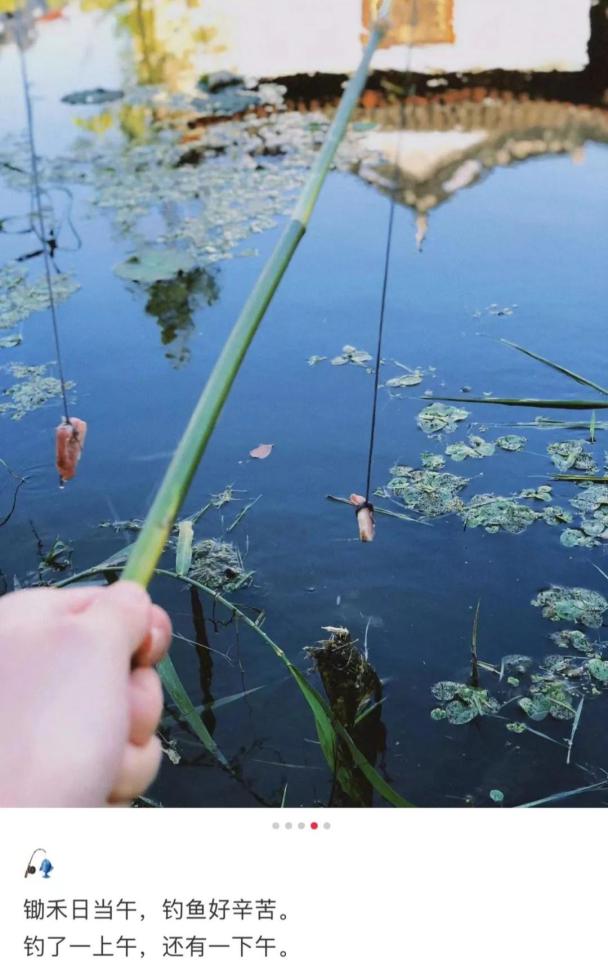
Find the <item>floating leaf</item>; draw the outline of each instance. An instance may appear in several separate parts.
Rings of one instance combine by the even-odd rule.
[[[532,601],[532,606],[541,607],[543,616],[552,621],[569,621],[575,623],[581,623],[587,627],[598,628],[602,626],[604,613],[608,608],[608,601],[598,592],[581,588],[567,588],[559,586],[554,586],[541,592]]]
[[[178,533],[176,555],[176,573],[181,576],[188,575],[192,561],[193,527],[191,520],[183,520],[178,523]]]
[[[592,473],[596,471],[597,467],[590,453],[585,450],[586,443],[583,441],[566,441],[548,444],[547,450],[555,466],[562,472],[566,472],[572,469],[577,469],[586,472]]]
[[[123,90],[112,90],[99,87],[96,88],[78,91],[65,95],[61,98],[61,102],[72,105],[96,105],[115,101],[123,97]]]
[[[482,437],[472,435],[468,437],[468,443],[460,442],[446,446],[446,454],[456,461],[461,461],[467,458],[481,458],[493,455],[495,451],[495,445],[482,439]]]
[[[439,402],[434,402],[422,410],[417,417],[417,423],[420,429],[424,432],[429,435],[439,432],[453,432],[457,427],[458,422],[465,420],[470,414],[468,411],[454,406],[447,406]]]
[[[422,382],[423,376],[419,371],[415,371],[415,372],[392,378],[386,381],[385,385],[389,388],[406,388],[416,386]]]
[[[496,441],[496,445],[503,450],[511,452],[518,451],[524,448],[527,441],[525,437],[513,434],[498,437]]]
[[[159,249],[149,248],[134,254],[114,267],[115,273],[125,279],[143,284],[151,283],[162,280],[168,280],[182,273],[187,273],[195,268],[195,260],[186,252],[180,250],[168,248]]]
[[[273,444],[262,443],[260,444],[249,452],[249,456],[255,459],[262,460],[267,458],[271,453],[273,449]]]
[[[587,667],[594,678],[602,683],[608,683],[608,661],[601,660],[600,658],[593,658],[587,662]]]
[[[541,695],[536,695],[533,697],[524,697],[518,700],[519,707],[534,721],[542,721],[547,717],[550,711],[551,705],[549,700]]]
[[[403,502],[407,508],[418,511],[427,517],[434,517],[461,510],[464,504],[458,494],[468,484],[469,479],[448,473],[442,473],[425,469],[421,470],[403,466],[396,466],[391,468],[392,477],[387,486],[388,491]]]
[[[583,653],[592,653],[593,647],[586,634],[577,630],[563,630],[551,634],[551,639],[559,648],[566,648],[571,647]]]
[[[504,800],[504,794],[501,790],[497,789],[493,789],[489,792],[489,796],[492,801],[500,805]]]
[[[468,528],[482,527],[489,533],[495,533],[501,530],[514,534],[520,533],[537,520],[541,518],[541,514],[511,498],[496,496],[492,494],[481,494],[474,497],[463,511],[463,517]]]
[[[19,346],[23,340],[21,335],[13,335],[0,339],[0,348],[13,348]]]

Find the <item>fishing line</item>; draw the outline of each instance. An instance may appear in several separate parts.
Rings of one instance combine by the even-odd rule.
[[[72,426],[70,418],[65,381],[56,308],[51,277],[51,257],[49,250],[42,204],[42,196],[35,145],[33,114],[25,54],[22,42],[20,22],[18,18],[15,25],[16,44],[18,49],[23,92],[26,111],[32,180],[32,189],[35,209],[40,226],[40,233],[38,237],[42,246],[42,250],[52,323],[65,421],[68,426]]]
[[[365,492],[365,502],[360,504],[356,509],[357,514],[366,507],[371,511],[374,511],[370,500],[371,478],[375,441],[377,417],[377,407],[382,344],[386,307],[390,261],[391,257],[398,185],[398,178],[401,144],[405,128],[405,101],[402,95],[400,105],[400,127],[397,140],[395,162],[395,180],[390,193],[390,204],[386,238],[377,342],[369,442]],[[414,46],[413,37],[407,48],[404,74],[407,79],[411,72],[411,63]],[[418,21],[417,0],[413,0],[412,17],[409,25],[412,36]]]

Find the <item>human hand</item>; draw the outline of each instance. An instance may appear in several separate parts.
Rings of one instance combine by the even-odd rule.
[[[171,623],[165,611],[152,603],[146,591],[133,582],[122,581],[107,587],[68,589],[39,588],[19,591],[0,598],[0,806],[97,806],[128,803],[147,788],[157,773],[161,756],[160,742],[154,733],[162,711],[162,688],[154,666],[165,654],[171,639]]]

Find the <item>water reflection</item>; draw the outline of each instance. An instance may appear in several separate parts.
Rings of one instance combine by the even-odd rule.
[[[178,368],[190,359],[190,350],[187,343],[196,329],[193,319],[193,315],[203,303],[209,307],[218,300],[220,292],[216,274],[208,270],[197,268],[189,272],[180,273],[175,278],[157,281],[148,287],[145,311],[156,319],[161,331],[161,344],[170,348],[165,355],[172,363],[174,367]]]

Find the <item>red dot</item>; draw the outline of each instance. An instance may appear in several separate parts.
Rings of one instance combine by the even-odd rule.
[[[316,822],[312,822],[310,827],[312,828],[310,829],[316,830],[318,827],[318,823]]]

